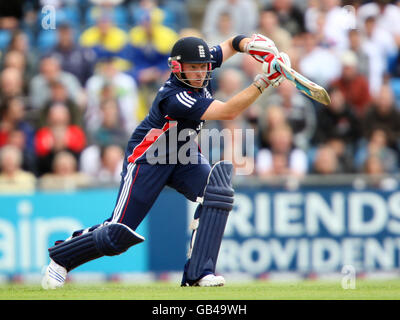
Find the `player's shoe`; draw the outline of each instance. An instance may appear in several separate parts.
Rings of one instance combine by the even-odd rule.
[[[222,286],[225,284],[225,280],[224,277],[220,276],[217,276],[213,274],[208,274],[197,281],[193,286],[208,287]]]
[[[54,289],[62,287],[66,281],[67,271],[65,268],[59,265],[52,260],[51,260],[45,271],[45,273],[42,280],[42,285],[43,289],[47,290],[50,289]]]
[[[180,285],[183,286],[191,286],[210,287],[214,287],[221,286],[225,285],[225,281],[224,277],[220,276],[217,276],[213,274],[207,274],[198,280],[194,282],[190,281],[191,282],[185,281]]]

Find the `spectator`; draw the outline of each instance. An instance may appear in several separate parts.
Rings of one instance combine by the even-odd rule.
[[[100,159],[100,167],[95,177],[97,182],[106,183],[112,183],[116,184],[120,182],[121,178],[121,173],[124,156],[124,152],[123,148],[118,145],[109,145],[101,148]]]
[[[369,175],[381,175],[385,174],[384,166],[380,157],[376,155],[371,155],[366,159],[365,159],[362,172]]]
[[[291,34],[280,26],[277,14],[275,10],[267,7],[262,10],[260,14],[259,23],[259,33],[263,34],[275,42],[275,44],[279,51],[282,51],[287,53],[290,52],[292,45],[292,38]]]
[[[386,133],[388,146],[393,149],[398,151],[398,143],[400,136],[400,111],[396,108],[392,89],[389,84],[384,84],[381,88],[378,94],[374,99],[373,104],[363,120],[363,137],[367,139],[371,137],[373,130],[380,129]]]
[[[257,3],[253,0],[213,0],[208,2],[205,9],[202,27],[202,31],[206,38],[210,37],[216,32],[219,18],[221,13],[227,9],[229,10],[233,24],[233,29],[236,34],[251,34],[257,28],[258,20]]]
[[[258,120],[257,124],[259,128],[258,135],[258,140],[257,138],[258,143],[257,148],[260,149],[269,147],[269,133],[274,129],[283,126],[289,125],[282,107],[278,105],[270,105],[260,112],[260,116]]]
[[[60,151],[55,154],[54,160],[52,162],[52,171],[43,175],[39,181],[39,188],[46,190],[74,190],[78,188],[82,188],[90,186],[91,182],[90,177],[83,173],[78,171],[77,161],[74,155],[67,151]]]
[[[218,81],[218,89],[215,93],[214,96],[221,101],[225,101],[225,99],[229,99],[237,93],[243,89],[244,85],[244,79],[242,73],[238,70],[234,68],[226,68],[219,74]]]
[[[26,73],[25,78],[30,80],[37,71],[37,62],[38,60],[37,55],[33,47],[31,47],[29,42],[28,35],[24,31],[17,29],[12,34],[9,44],[7,48],[7,52],[10,51],[17,51],[23,54],[25,58],[26,65],[25,71]]]
[[[211,47],[212,46],[217,45],[221,43],[225,40],[231,37],[236,35],[233,28],[233,23],[232,18],[228,11],[222,11],[218,20],[215,33],[210,34],[206,39],[207,44]],[[240,68],[242,61],[243,55],[235,55],[225,62],[224,63],[225,66],[229,66],[235,68]]]
[[[261,70],[261,64],[257,61],[251,56],[246,54],[247,55],[243,55],[242,59],[242,63],[240,67],[240,69],[246,77],[245,81],[246,85],[250,85],[254,80],[254,78]],[[271,90],[265,90],[263,94],[263,95],[260,96],[260,99],[262,99],[269,94]]]
[[[368,180],[369,184],[382,190],[389,191],[397,190],[398,186],[398,181],[393,177],[387,174],[384,168],[381,158],[376,155],[371,155],[364,161],[363,172],[364,174],[368,175]]]
[[[60,62],[55,57],[49,56],[45,56],[40,63],[40,73],[33,77],[31,81],[29,90],[31,106],[35,109],[38,110],[42,109],[51,96],[51,84],[56,81],[61,82],[65,87],[68,93],[68,96],[78,105],[82,105],[84,101],[84,93],[78,79],[73,74],[63,71],[61,68]]]
[[[35,188],[36,181],[35,177],[32,173],[25,171],[21,168],[22,162],[22,155],[20,150],[15,146],[7,145],[0,148],[0,166],[1,170],[0,175],[0,193],[29,193],[34,192]]]
[[[119,53],[124,47],[127,43],[128,39],[126,32],[122,29],[117,27],[112,20],[111,13],[103,10],[97,19],[95,25],[84,30],[80,35],[79,42],[82,47],[88,48],[92,48],[96,54],[98,58],[104,57],[106,55],[110,52],[115,53]]]
[[[340,60],[332,53],[328,49],[317,46],[317,39],[315,34],[307,33],[303,36],[304,42],[304,54],[300,57],[299,66],[299,72],[311,80],[317,83],[321,86],[326,87],[335,79],[339,77],[341,68]]]
[[[34,150],[34,145],[33,143],[35,131],[34,127],[26,120],[26,107],[24,98],[16,96],[5,100],[0,107],[0,149],[4,144],[13,145],[19,148],[22,154],[22,169],[36,173],[36,160]]]
[[[293,3],[293,0],[272,0],[270,6],[276,13],[278,18],[279,24],[282,28],[286,30],[290,33],[293,38],[305,32],[305,28],[304,15],[302,11]]]
[[[118,173],[116,171],[112,173],[105,169],[102,169],[101,162],[103,157],[109,158],[107,157],[109,156],[115,159],[116,149],[124,150],[123,149],[129,137],[125,130],[121,126],[121,116],[118,103],[114,98],[106,98],[101,103],[101,116],[102,122],[100,127],[90,135],[90,145],[83,150],[80,157],[80,167],[83,172],[97,179],[100,179],[104,182],[115,182]],[[107,168],[111,166],[108,159],[106,161],[108,163]],[[110,146],[112,147],[111,150],[106,152]],[[105,170],[105,172],[101,173],[99,172]],[[108,179],[109,181],[104,181]]]
[[[49,111],[46,125],[37,131],[35,137],[35,149],[38,159],[39,166],[38,164],[39,175],[50,172],[53,160],[56,153],[60,151],[66,150],[74,154],[77,159],[86,145],[86,136],[83,130],[78,126],[70,124],[70,115],[67,107],[62,104],[57,104],[59,105],[52,106]]]
[[[365,168],[366,163],[369,158],[373,156],[379,159],[382,167],[382,170],[386,173],[395,173],[398,169],[398,161],[396,152],[388,146],[388,141],[387,137],[386,132],[381,129],[376,129],[372,131],[370,136],[368,140],[362,142],[356,154],[355,155],[355,159],[357,166],[359,172],[363,172]]]
[[[83,112],[82,107],[78,106],[72,99],[68,94],[67,89],[61,81],[57,81],[50,82],[50,96],[44,106],[40,111],[39,118],[39,126],[44,126],[47,120],[47,116],[50,109],[53,105],[61,104],[65,105],[68,109],[71,116],[71,124],[75,124],[81,126],[83,125],[83,118],[82,114]]]
[[[55,57],[60,61],[61,69],[74,75],[79,80],[81,85],[84,86],[88,78],[92,75],[95,63],[96,56],[93,50],[89,48],[84,48],[77,44],[74,37],[74,31],[68,22],[65,22],[57,26],[58,36],[58,41],[55,47],[50,50],[50,54]]]
[[[357,11],[357,16],[359,21],[359,27],[362,28],[364,24],[366,19],[371,16],[375,16],[377,20],[376,21],[378,27],[384,30],[392,35],[396,41],[397,45],[400,45],[400,10],[399,6],[394,3],[399,1],[379,0],[375,0],[375,1],[363,4],[359,7]]]
[[[153,0],[142,0],[138,1],[130,1],[133,2],[129,6],[134,26],[139,24],[144,11],[148,11],[162,17],[162,21],[163,25],[173,29],[175,32],[179,32],[184,29],[191,27],[190,14],[188,10],[188,6],[186,1],[180,0],[155,1]]]
[[[178,33],[182,30],[191,27],[190,13],[188,7],[187,1],[183,0],[163,0],[159,1],[161,8],[165,12],[165,17],[163,21],[163,24],[173,29]]]
[[[331,138],[327,140],[326,144],[334,150],[338,161],[339,163],[340,172],[343,173],[355,173],[354,159],[355,147],[352,145],[348,145],[344,143],[342,139],[338,138]]]
[[[124,129],[126,133],[130,135],[138,123],[138,114],[139,104],[138,89],[136,83],[132,77],[118,70],[114,58],[102,60],[99,64],[97,72],[87,81],[86,88],[87,98],[88,102],[85,114],[85,127],[91,135],[100,127],[102,119],[101,118],[100,106],[103,99],[112,98],[117,100],[122,121],[119,126]]]
[[[125,6],[121,5],[122,3],[127,1],[121,0],[89,0],[93,4],[84,11],[84,21],[85,25],[94,25],[105,13],[113,24],[121,28],[125,28],[128,22],[129,14]]]
[[[25,73],[26,62],[25,61],[25,57],[23,53],[19,51],[15,50],[10,50],[5,53],[3,59],[3,63],[2,67],[5,68],[9,67],[18,69],[21,73]]]
[[[353,152],[357,142],[361,135],[359,121],[354,112],[346,102],[343,93],[337,87],[330,87],[329,92],[331,99],[331,103],[327,106],[318,110],[317,115],[317,126],[313,141],[313,145],[325,144],[332,140],[336,140],[342,145],[341,149],[347,149],[351,152]]]
[[[329,47],[339,52],[343,50],[348,47],[348,39],[347,35],[348,29],[352,27],[355,19],[355,17],[353,17],[340,7],[341,0],[321,0],[320,2],[321,4],[320,9],[324,15],[325,22],[323,28],[324,42],[328,44]]]
[[[29,75],[27,71],[26,64],[26,58],[24,54],[18,51],[14,50],[12,51],[8,51],[4,56],[3,62],[3,66],[1,66],[5,69],[9,68],[18,70],[22,76],[22,91],[24,94],[29,91],[28,90],[28,85],[30,80]]]
[[[221,11],[220,14],[217,25],[217,28],[215,33],[211,34],[207,37],[207,43],[211,46],[217,45],[219,44],[226,39],[231,37],[235,35],[233,28],[233,22],[230,15],[228,11]]]
[[[370,66],[369,57],[367,53],[363,51],[362,44],[362,37],[360,31],[357,29],[352,29],[348,31],[349,45],[349,50],[350,50],[356,55],[357,67],[358,72],[363,75],[369,79],[370,71]]]
[[[30,137],[28,138],[25,133],[22,129],[13,129],[9,134],[8,140],[10,145],[17,147],[20,151],[22,155],[22,161],[21,168],[26,171],[32,172],[35,176],[38,174],[37,167],[37,161],[35,152],[33,144],[33,139]]]
[[[264,126],[265,130],[271,130],[276,128],[282,125],[288,125],[286,115],[283,109],[280,105],[273,105],[271,104],[266,108],[264,117],[261,119],[261,123],[265,125]],[[266,142],[269,139],[265,139]],[[265,146],[269,143],[265,143],[267,144],[263,146]]]
[[[16,96],[24,96],[24,86],[23,75],[20,70],[10,67],[2,70],[0,76],[0,100],[6,100]]]
[[[132,75],[139,86],[146,86],[158,91],[159,84],[165,81],[169,75],[170,71],[167,61],[173,45],[178,38],[178,34],[174,30],[163,25],[160,17],[153,12],[148,11],[144,11],[141,17],[140,24],[129,30],[129,42],[119,56],[131,62],[134,65],[128,74]]]
[[[124,149],[119,145],[110,144],[101,146],[93,144],[86,148],[82,153],[79,164],[81,171],[91,177],[93,181],[104,184],[115,184],[120,182],[121,178],[122,163],[124,158]]]
[[[326,18],[326,14],[322,11],[321,10],[318,5],[316,9],[315,7],[315,12],[313,12],[313,23],[312,27],[309,32],[315,35],[317,46],[322,47],[328,49],[330,48],[332,44],[326,39],[325,34]],[[303,37],[301,37],[299,42],[298,45],[301,46],[304,41]],[[309,8],[309,10],[313,10],[313,8]]]
[[[307,156],[303,150],[294,147],[292,132],[288,125],[282,125],[269,131],[268,138],[269,147],[259,150],[256,160],[256,168],[257,174],[261,177],[268,177],[278,175],[288,175],[297,177],[301,177],[306,174],[308,169]]]
[[[299,92],[289,81],[284,81],[273,94],[272,93],[268,100],[269,101],[268,105],[280,105],[285,114],[285,117],[293,132],[293,139],[295,146],[304,150],[308,148],[311,140],[314,135],[316,126],[316,116],[314,107],[310,100]]]
[[[166,12],[162,9],[161,9],[159,5],[159,1],[151,0],[141,0],[137,1],[131,1],[129,8],[131,12],[132,20],[134,26],[138,25],[142,22],[143,16],[149,14],[157,18],[160,22],[164,24],[166,19],[169,20],[166,16]]]
[[[390,33],[386,32],[376,25],[376,16],[370,16],[365,20],[365,24],[363,36],[363,42],[362,47],[365,53],[368,55],[370,64],[369,71],[370,69],[369,78],[369,87],[372,97],[378,94],[384,81],[384,78],[388,71],[388,64],[389,58],[393,58],[397,53],[397,47],[393,37]]]
[[[318,28],[318,20],[321,15],[321,12],[319,0],[308,0],[307,3],[307,7],[305,8],[304,15],[304,21],[306,32],[307,33],[316,33]]]
[[[254,142],[252,147],[254,148],[254,152],[257,153],[258,149],[261,144],[261,127],[259,124],[259,122],[262,116],[261,108],[259,104],[255,103],[247,109],[243,115],[244,119],[243,120],[245,123],[245,127],[251,130],[252,130],[254,138]]]
[[[15,96],[4,101],[0,108],[0,147],[6,144],[10,143],[12,133],[17,130],[23,133],[27,148],[31,151],[33,148],[34,127],[26,120],[26,108],[24,100],[22,97]]]
[[[340,168],[336,153],[334,149],[328,145],[322,145],[316,150],[316,154],[312,164],[312,168],[311,173],[314,174],[325,175],[329,175],[338,174],[343,172]]]
[[[358,72],[357,67],[357,58],[354,52],[350,51],[346,51],[342,56],[342,71],[341,76],[337,79],[333,81],[331,85],[340,89],[344,96],[346,103],[348,103],[358,117],[361,118],[365,114],[369,107],[371,102],[371,97],[369,91],[368,79],[363,75]]]
[[[120,111],[117,100],[113,99],[107,99],[102,101],[100,107],[102,122],[100,127],[95,131],[91,137],[91,142],[99,146],[116,145],[123,147],[125,146],[129,138],[129,136],[125,130],[120,125],[122,121]]]
[[[24,0],[16,0],[11,2],[5,1],[0,1],[0,29],[15,30],[20,26],[20,21],[22,21],[24,14],[23,8]]]

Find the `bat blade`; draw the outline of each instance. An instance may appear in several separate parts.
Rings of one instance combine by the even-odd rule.
[[[319,102],[327,106],[331,101],[329,95],[325,89],[317,84],[308,79],[293,69],[288,67],[281,60],[277,60],[276,70],[280,72],[283,76],[294,84],[298,90],[314,100]]]

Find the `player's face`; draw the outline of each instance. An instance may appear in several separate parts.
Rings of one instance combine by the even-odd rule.
[[[187,80],[192,86],[197,87],[201,87],[207,75],[208,69],[208,63],[199,63],[201,64],[195,63],[183,63],[182,66],[182,70],[184,73]]]

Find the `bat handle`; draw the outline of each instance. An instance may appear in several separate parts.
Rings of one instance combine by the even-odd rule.
[[[282,68],[279,60],[277,59],[276,58],[273,62],[273,68],[278,72],[282,74],[284,74],[284,72],[282,72]]]

